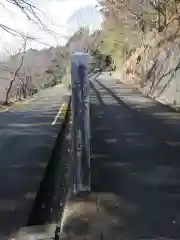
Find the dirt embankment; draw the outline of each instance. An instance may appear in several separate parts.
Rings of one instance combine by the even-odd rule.
[[[138,84],[144,94],[164,102],[164,103],[180,109],[180,16],[176,16],[169,21],[168,25],[164,31],[160,33],[155,30],[148,33],[143,41],[143,43],[140,48],[136,49],[136,50],[124,65],[124,68],[121,74],[121,79],[126,82],[134,84]]]

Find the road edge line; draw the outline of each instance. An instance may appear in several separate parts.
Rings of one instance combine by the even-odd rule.
[[[66,116],[66,114],[68,110],[68,104],[65,102],[63,102],[59,110],[52,123],[52,125],[53,127],[56,123],[59,117],[61,120],[64,120]]]

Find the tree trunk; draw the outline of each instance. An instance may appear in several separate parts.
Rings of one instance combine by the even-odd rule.
[[[161,15],[159,11],[158,12],[157,16],[158,15],[157,17],[158,19],[158,30],[160,33],[161,29]]]
[[[7,105],[9,102],[9,97],[13,84],[14,80],[15,81],[14,77],[10,82],[9,86],[7,90],[4,104]]]
[[[157,13],[157,27],[159,33],[161,30],[161,15],[160,8],[160,4],[159,0],[157,0],[156,3],[157,4],[152,6],[156,9]]]
[[[9,96],[12,89],[13,84],[16,79],[17,76],[23,64],[25,52],[26,47],[27,39],[25,39],[23,49],[23,54],[21,58],[21,61],[19,66],[16,70],[14,74],[14,76],[12,80],[10,81],[9,86],[7,90],[4,104],[7,105],[9,102]]]
[[[173,0],[174,10],[175,14],[179,13],[178,12],[176,0]]]
[[[166,27],[167,23],[167,9],[165,5],[164,14],[165,12],[164,17],[164,27]]]

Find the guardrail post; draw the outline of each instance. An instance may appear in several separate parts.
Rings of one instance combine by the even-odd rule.
[[[71,58],[71,73],[72,95],[72,156],[73,166],[72,170],[73,178],[73,192],[76,194],[82,191],[90,191],[90,134],[89,111],[89,89],[88,66],[88,58],[89,58],[88,54],[82,53],[74,53]]]

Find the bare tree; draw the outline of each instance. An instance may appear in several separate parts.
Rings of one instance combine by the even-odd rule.
[[[149,2],[151,6],[157,13],[157,27],[159,31],[161,31],[167,26],[168,20],[172,15],[177,14],[178,14],[178,5],[180,2],[179,0],[150,0],[150,2]]]
[[[7,4],[12,4],[18,8],[16,9],[19,9],[27,19],[29,21],[36,25],[45,32],[51,34],[55,39],[57,35],[58,36],[68,39],[68,36],[63,35],[51,28],[47,27],[47,24],[41,19],[48,19],[48,20],[51,24],[52,25],[60,28],[63,26],[60,26],[53,22],[53,21],[48,15],[48,14],[34,4],[32,4],[32,1],[28,0],[4,0]],[[0,28],[5,31],[15,36],[26,37],[26,35],[21,31],[10,26],[3,24],[0,21]],[[1,3],[0,2],[0,6],[6,10],[8,11],[8,5]],[[33,40],[34,41],[37,39],[33,38],[35,37],[29,36],[29,40]],[[44,44],[43,42],[40,43]]]
[[[157,28],[159,32],[160,32],[162,28],[161,19],[163,16],[164,18],[164,27],[166,24],[166,3],[167,1],[165,0],[163,3],[159,0],[151,0],[150,3],[150,4],[157,13]]]
[[[12,79],[10,80],[8,88],[7,88],[5,100],[4,104],[8,104],[9,102],[9,98],[11,90],[12,90],[13,84],[15,81],[17,77],[18,76],[23,64],[24,59],[25,55],[26,48],[27,42],[27,38],[25,38],[24,41],[22,49],[19,50],[18,55],[21,56],[20,64],[19,64],[18,68],[14,71]]]

